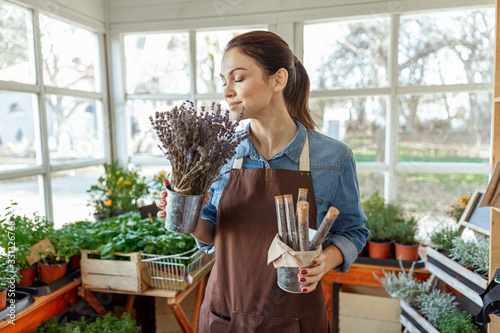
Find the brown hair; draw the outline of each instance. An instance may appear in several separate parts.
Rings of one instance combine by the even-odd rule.
[[[254,59],[267,75],[274,75],[279,69],[284,68],[288,73],[288,80],[284,92],[284,96],[289,115],[303,124],[306,128],[315,129],[316,125],[313,120],[311,114],[308,104],[310,84],[308,75],[304,67],[298,59],[294,56],[287,43],[280,37],[272,32],[262,31],[252,31],[235,37],[227,44],[225,52],[235,48]]]

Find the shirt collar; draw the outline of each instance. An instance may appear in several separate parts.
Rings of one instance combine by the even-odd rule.
[[[307,132],[306,128],[298,121],[293,119],[297,126],[297,131],[295,136],[291,142],[279,153],[273,156],[270,160],[279,158],[284,155],[286,155],[293,161],[298,164],[300,160],[300,156],[304,145]],[[249,137],[240,144],[236,153],[236,158],[250,156],[250,158],[257,159],[252,157],[253,156],[260,156],[256,149],[253,143]],[[250,123],[246,125],[245,131],[250,131]]]

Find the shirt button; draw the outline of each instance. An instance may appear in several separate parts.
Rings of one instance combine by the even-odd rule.
[[[269,164],[267,163],[265,163],[265,167],[268,168],[269,168]]]

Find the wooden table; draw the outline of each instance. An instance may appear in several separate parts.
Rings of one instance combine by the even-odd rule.
[[[332,270],[323,276],[322,281],[322,285],[326,303],[327,310],[331,325],[332,332],[337,333],[339,329],[338,325],[339,311],[339,292],[342,284],[350,284],[377,287],[382,287],[380,283],[373,275],[374,271],[379,278],[383,276],[383,271],[387,272],[392,271],[401,271],[400,267],[374,265],[366,264],[354,263],[347,273],[340,273]],[[425,269],[414,269],[414,277],[421,280],[425,280],[430,277],[430,272]]]
[[[3,333],[10,333],[23,332],[26,330],[32,330],[39,326],[43,320],[48,320],[49,318],[57,315],[78,301],[77,292],[77,287],[81,284],[81,280],[78,279],[49,294],[42,296],[34,297],[35,300],[33,304],[15,314],[15,325],[10,324],[7,319],[1,322],[0,323],[0,331]]]
[[[197,332],[200,308],[203,298],[206,281],[208,278],[206,274],[196,282],[192,284],[184,291],[177,291],[162,289],[157,289],[151,288],[147,289],[143,292],[136,292],[115,290],[92,288],[78,287],[78,295],[82,297],[99,315],[105,315],[107,312],[94,295],[93,292],[111,293],[124,294],[128,295],[125,310],[129,314],[131,314],[136,296],[145,296],[162,297],[167,298],[168,304],[180,326],[183,332],[190,333]],[[188,320],[180,304],[192,291],[196,290],[196,294],[194,308],[194,312],[191,321]]]

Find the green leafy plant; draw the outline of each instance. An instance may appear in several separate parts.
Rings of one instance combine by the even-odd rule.
[[[374,272],[373,274],[376,279],[380,282],[386,291],[391,297],[399,299],[419,309],[420,305],[418,300],[418,296],[429,293],[431,286],[431,281],[418,281],[413,275],[415,262],[413,263],[410,269],[406,272],[402,264],[401,259],[400,262],[401,271],[397,272],[393,271],[387,272],[383,270],[383,277],[378,277]]]
[[[6,255],[1,254],[0,257],[0,292],[8,288],[9,284],[20,281],[19,269],[14,265],[14,260],[10,258]]]
[[[368,239],[372,241],[384,242],[390,240],[391,235],[390,230],[390,215],[393,210],[392,206],[387,207],[384,201],[379,192],[375,192],[375,193],[362,203],[363,211],[367,218],[366,226],[370,231],[370,235]]]
[[[26,258],[31,252],[27,249],[31,246],[34,245],[51,234],[54,229],[54,224],[45,218],[34,214],[30,216],[24,215],[18,215],[15,211],[15,207],[18,203],[13,203],[6,207],[2,216],[0,216],[0,226],[4,232],[0,232],[0,245],[5,251],[14,253],[14,259],[18,268],[28,268],[30,265]],[[10,236],[15,235],[15,251],[11,251],[11,241]]]
[[[46,321],[43,321],[41,325],[34,330],[28,333],[136,333],[139,327],[131,316],[124,312],[120,318],[116,317],[113,313],[108,312],[103,318],[98,317],[94,322],[87,324],[83,316],[80,320],[69,322],[62,326],[59,326],[57,319],[53,317]]]
[[[452,217],[458,222],[463,214],[465,210],[470,199],[470,196],[464,195],[457,199],[456,198],[457,203],[456,204],[452,204],[450,205],[451,209],[445,213],[449,216]]]
[[[452,240],[459,237],[461,233],[455,225],[443,224],[434,229],[430,237],[431,242],[433,243],[444,252],[449,253],[453,245]]]
[[[94,208],[94,213],[103,219],[119,215],[126,212],[136,211],[143,203],[144,198],[148,195],[149,191],[148,186],[144,177],[139,176],[139,168],[132,168],[128,169],[120,167],[117,161],[111,164],[104,164],[105,173],[98,180],[98,184],[92,186],[87,192],[90,193],[90,201],[88,205]]]
[[[438,318],[436,326],[441,333],[475,333],[479,332],[479,328],[473,323],[471,315],[464,311],[458,311]]]
[[[482,273],[489,273],[489,243],[485,240],[477,242],[473,241],[469,241],[459,238],[454,238],[452,241],[453,246],[450,252],[450,257],[454,260],[465,266],[474,268],[478,269]]]
[[[429,293],[425,293],[417,296],[417,302],[420,303],[420,310],[425,314],[425,318],[434,326],[436,326],[439,318],[448,315],[452,314],[458,310],[457,306],[458,304],[455,298],[452,294],[442,292],[438,289],[434,289]]]
[[[112,257],[114,252],[130,253],[131,252],[142,251],[149,254],[161,254],[165,255],[178,254],[193,249],[196,245],[194,238],[190,235],[177,234],[165,230],[164,221],[156,217],[152,217],[152,222],[147,218],[141,220],[139,212],[131,212],[119,216],[102,221],[93,223],[87,231],[89,240],[88,245],[99,253],[101,258],[105,259]]]
[[[394,218],[393,227],[391,233],[392,238],[399,243],[409,245],[413,245],[418,244],[416,238],[418,231],[418,220],[412,216],[404,217],[402,212],[400,218]]]

